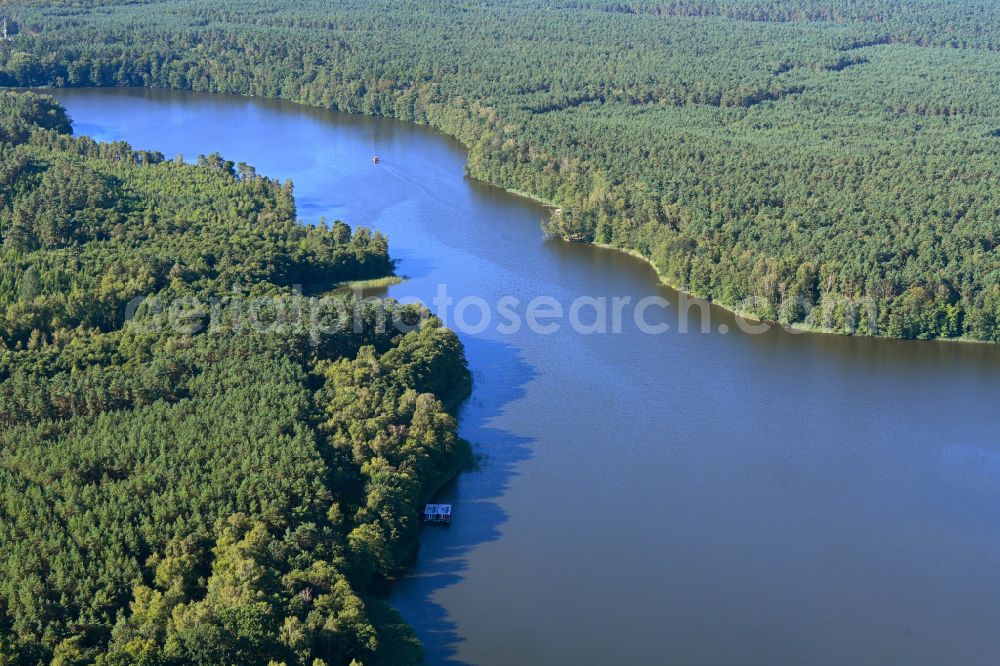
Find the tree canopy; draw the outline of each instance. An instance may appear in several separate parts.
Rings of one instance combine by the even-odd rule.
[[[276,97],[353,112],[387,115],[430,124],[456,136],[470,148],[469,172],[476,177],[553,202],[562,212],[548,224],[552,234],[638,251],[653,261],[669,281],[699,295],[767,317],[852,333],[916,337],[1000,338],[1000,299],[998,146],[1000,141],[1000,13],[994,3],[965,0],[657,0],[514,0],[502,3],[389,0],[376,2],[155,0],[144,2],[86,0],[76,3],[14,2],[10,11],[21,31],[0,47],[0,77],[10,85],[155,86]]]
[[[0,153],[0,531],[0,664],[326,664],[371,663],[400,630],[367,595],[373,581],[394,576],[414,544],[420,507],[428,494],[466,463],[469,453],[448,410],[468,392],[469,382],[462,346],[440,323],[412,306],[345,300],[364,326],[326,329],[321,337],[280,313],[311,307],[308,295],[338,282],[388,275],[393,268],[383,236],[342,224],[309,226],[296,221],[292,188],[212,154],[186,165],[121,143],[105,144],[70,136],[67,115],[51,97],[3,92]],[[160,326],[154,302],[173,304],[213,302],[213,327],[205,325],[209,312],[194,310],[190,320]],[[276,305],[264,326],[246,326],[238,304],[251,297]],[[390,311],[411,333],[377,325],[382,310]],[[136,296],[148,299],[129,312]]]

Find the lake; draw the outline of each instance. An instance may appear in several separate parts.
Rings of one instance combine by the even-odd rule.
[[[481,465],[444,489],[439,499],[455,505],[451,528],[426,527],[410,574],[392,587],[390,600],[416,629],[433,664],[995,664],[1000,661],[1000,346],[862,339],[776,330],[750,335],[723,309],[695,307],[682,313],[677,292],[660,285],[648,264],[617,252],[544,239],[539,224],[549,212],[538,204],[463,177],[465,152],[459,144],[427,128],[277,102],[156,90],[58,90],[80,133],[192,159],[219,150],[226,158],[255,165],[260,173],[294,182],[300,218],[325,216],[387,233],[399,273],[410,279],[388,290],[394,298],[418,298],[429,304],[442,289],[451,299],[476,384],[460,414],[460,432],[475,445]],[[599,329],[601,304],[629,298],[618,331],[575,331],[569,316],[561,326],[502,326],[501,298],[526,322],[527,303],[550,313],[576,301],[579,329]],[[647,299],[641,326],[634,306]]]

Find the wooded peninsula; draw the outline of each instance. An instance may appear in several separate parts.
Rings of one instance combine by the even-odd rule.
[[[282,318],[305,294],[341,281],[385,276],[393,270],[385,238],[364,228],[298,222],[291,188],[211,154],[190,165],[120,143],[100,144],[87,137],[73,138],[65,111],[51,97],[3,91],[0,95],[0,219],[5,241],[0,252],[0,655],[0,664],[319,664],[408,662],[420,649],[392,611],[366,595],[374,581],[392,578],[415,545],[419,511],[428,494],[470,461],[469,446],[457,437],[452,409],[469,391],[470,379],[459,338],[424,311],[382,302],[414,331],[378,326],[379,303],[357,301],[349,305],[361,326],[326,327],[324,336]],[[208,329],[209,312],[192,309],[183,320],[157,326],[153,308],[141,305],[127,322],[128,304],[138,297],[165,303],[212,303],[216,322]],[[248,296],[270,305],[264,326],[246,326],[238,305]]]

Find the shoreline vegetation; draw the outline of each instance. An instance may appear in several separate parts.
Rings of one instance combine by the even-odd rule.
[[[676,0],[666,5],[641,0],[619,8],[581,1],[553,7],[541,0],[457,9],[448,0],[379,9],[354,1],[334,8],[312,1],[290,7],[253,2],[225,11],[204,8],[198,0],[161,0],[172,12],[149,12],[121,2],[68,10],[43,2],[11,7],[17,31],[0,49],[0,82],[16,85],[156,87],[247,95],[426,124],[467,146],[469,174],[483,182],[559,205],[564,214],[548,231],[564,238],[633,250],[653,261],[667,282],[731,310],[751,301],[751,315],[766,321],[779,319],[779,306],[788,299],[809,305],[781,314],[791,324],[805,324],[808,311],[829,312],[827,331],[903,338],[1000,340],[1000,292],[996,174],[1000,169],[993,145],[1000,130],[1000,86],[994,84],[1000,49],[988,36],[1000,27],[1000,12],[938,0],[862,2],[836,10],[810,0],[781,0],[766,7],[734,0]],[[421,31],[398,30],[404,18],[440,27]],[[972,87],[954,86],[954,71],[972,72]],[[461,23],[461,39],[451,39],[445,26]],[[656,43],[653,51],[628,48],[635,43]],[[867,319],[855,322],[850,315],[863,306]],[[720,55],[701,53],[706,42]]]
[[[763,324],[788,329],[792,329],[796,332],[823,335],[849,335],[843,331],[802,323],[790,323],[773,320],[766,320],[757,318],[750,312],[722,304],[692,293],[679,286],[671,284],[663,274],[661,270],[651,258],[644,256],[637,251],[589,241],[588,245],[625,254],[642,261],[651,267],[654,271],[660,284],[680,293],[702,300],[735,316],[740,317],[754,324]],[[993,344],[989,341],[967,338],[933,338],[927,342],[944,343]],[[879,338],[888,340],[897,339],[888,336],[864,335],[863,337]]]
[[[783,322],[758,318],[752,312],[718,302],[687,290],[684,286],[671,283],[660,266],[658,266],[653,258],[643,255],[637,250],[594,241],[569,240],[558,235],[549,235],[545,229],[547,220],[543,220],[541,224],[543,232],[547,238],[562,240],[569,242],[581,243],[606,250],[622,253],[644,262],[654,270],[659,283],[677,292],[702,300],[735,316],[757,324],[761,323],[792,330],[802,333],[825,335],[851,335],[851,333],[817,325],[802,323]],[[557,213],[561,210],[557,204],[526,192],[514,189],[504,191],[531,201],[550,209],[550,214]],[[932,342],[964,343],[969,344],[990,344],[991,341],[965,337],[955,338],[931,338]],[[890,336],[870,335],[860,336],[887,339],[897,339]],[[474,177],[467,173],[468,177]]]
[[[361,280],[348,281],[335,285],[330,293],[349,293],[359,291],[363,292],[369,290],[382,290],[402,283],[406,281],[405,277],[393,275],[383,277]]]
[[[98,143],[86,136],[73,137],[66,112],[52,96],[0,90],[0,437],[0,598],[0,664],[288,664],[419,664],[421,649],[411,630],[373,592],[400,573],[418,544],[419,510],[431,495],[474,462],[470,444],[457,436],[456,412],[473,385],[460,339],[423,310],[386,299],[381,306],[344,293],[345,307],[364,324],[346,331],[321,318],[316,338],[292,320],[300,294],[339,284],[382,287],[399,282],[383,235],[341,223],[309,225],[298,220],[291,186],[258,175],[252,166],[210,154],[188,165],[122,142]],[[123,316],[129,303],[149,295],[149,302],[219,302],[218,310],[191,310],[184,320],[158,326],[156,308],[140,305],[130,321]],[[266,326],[248,326],[238,298],[248,294],[274,309],[249,315]],[[409,327],[405,334],[375,325],[384,308]]]

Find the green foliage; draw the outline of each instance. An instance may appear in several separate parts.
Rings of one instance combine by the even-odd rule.
[[[196,166],[163,161],[162,155],[134,150],[125,143],[98,144],[85,137],[78,139],[36,127],[28,141],[3,146],[19,169],[10,169],[0,186],[0,340],[14,348],[71,334],[70,330],[81,326],[108,331],[120,327],[128,302],[137,297],[166,289],[174,297],[185,295],[207,298],[228,293],[234,285],[270,285],[288,292],[297,285],[311,292],[345,280],[383,277],[392,271],[387,244],[383,236],[359,227],[353,234],[346,225],[306,226],[297,222],[290,187],[256,175],[246,164],[241,171],[218,155],[203,157]],[[35,97],[3,93],[1,100]]]
[[[839,331],[923,337],[997,338],[989,295],[999,283],[1000,191],[997,143],[1000,132],[1000,13],[992,3],[957,0],[718,0],[517,0],[501,3],[389,0],[374,2],[163,0],[142,3],[102,2],[17,4],[11,9],[22,31],[0,49],[0,65],[10,83],[156,86],[276,97],[353,112],[387,115],[430,124],[456,136],[470,148],[469,171],[475,177],[554,202],[562,209],[547,226],[550,233],[637,251],[651,259],[672,283],[724,304],[797,323],[826,322]],[[796,281],[803,265],[822,266],[823,288],[800,290]],[[923,289],[939,316],[914,315],[914,289]]]
[[[0,337],[0,663],[179,666],[183,664],[341,664],[372,659],[383,637],[395,645],[399,628],[369,617],[365,595],[372,578],[392,576],[413,544],[419,505],[469,454],[442,402],[464,398],[469,382],[462,348],[455,335],[410,306],[353,302],[364,325],[317,336],[298,326],[240,327],[238,296],[264,296],[279,304],[302,304],[294,284],[317,290],[342,281],[385,277],[392,269],[384,237],[342,224],[310,228],[296,222],[290,189],[212,154],[195,166],[164,162],[158,155],[66,136],[68,125],[50,121],[63,115],[49,98],[3,93],[0,106],[13,110],[8,125],[27,128],[0,149],[24,157],[22,173],[3,182],[1,216],[20,225],[23,245],[11,246],[12,226],[6,226],[0,268],[0,303],[7,309]],[[218,298],[218,320],[213,328],[160,326],[152,304]],[[374,325],[379,309],[418,327],[408,335]],[[150,299],[126,322],[125,305],[140,294]]]

